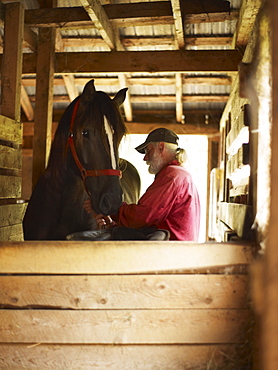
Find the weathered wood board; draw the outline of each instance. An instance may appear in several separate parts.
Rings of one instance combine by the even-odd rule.
[[[233,230],[237,233],[237,235],[241,237],[246,238],[250,237],[252,223],[255,221],[252,218],[252,208],[249,206],[244,204],[228,203],[224,202],[219,204],[219,219],[223,222]]]
[[[21,224],[17,224],[9,226],[4,227],[0,227],[0,240],[13,241],[23,241],[23,233],[22,224],[20,223]]]
[[[21,148],[16,148],[11,146],[3,145],[0,144],[0,168],[6,169],[19,170],[21,169],[22,165],[22,160],[21,156],[22,152]]]
[[[9,310],[1,309],[0,314],[0,342],[21,343],[54,343],[129,344],[161,344],[166,343],[171,344],[234,343],[244,343],[246,331],[250,328],[250,312],[246,309],[229,310],[225,309],[213,310],[187,309],[133,310],[30,310]]]
[[[62,275],[0,276],[0,307],[5,308],[64,308],[81,310],[86,309],[94,310],[99,309],[175,309],[179,308],[186,309],[226,309],[247,308],[249,291],[248,275],[215,275],[209,274],[191,275],[161,275],[151,274],[149,275]]]
[[[99,242],[47,241],[25,243],[19,242],[10,243],[0,242],[0,273],[53,274],[67,273],[72,274],[113,274],[159,272],[178,271],[182,272],[204,268],[243,265],[249,264],[252,259],[252,248],[248,245],[225,243],[205,243],[201,244],[190,242],[169,242],[133,241],[129,243],[122,241]]]
[[[55,369],[60,370],[71,369],[128,370],[182,370],[189,369],[200,370],[208,369],[208,366],[215,370],[231,369],[238,370],[240,365],[245,364],[245,357],[239,358],[240,345],[231,344],[227,345],[174,345],[84,345],[66,345],[60,344],[52,345],[37,343],[28,345],[26,344],[0,344],[0,367],[8,369]]]
[[[21,144],[22,140],[22,131],[23,133],[22,125],[14,120],[9,118],[2,115],[0,115],[0,139],[3,140],[16,143],[17,144]]]
[[[118,242],[66,242],[4,242],[0,243],[0,355],[0,366],[9,368],[52,369],[76,368],[123,369],[191,369],[202,370],[210,366],[217,370],[224,369],[238,370],[238,364],[251,362],[245,351],[250,352],[249,334],[252,321],[249,299],[249,277],[245,274],[233,273],[233,266],[238,264],[248,266],[252,258],[252,246],[223,243],[157,242],[128,241]],[[214,274],[204,273],[204,267],[211,265],[210,256],[214,257],[214,263],[219,269],[228,266],[229,272]],[[197,275],[191,271],[203,271]],[[244,349],[245,357],[241,358]],[[181,272],[189,269],[189,273]]]
[[[0,178],[1,198],[20,198],[21,194],[21,185],[22,181],[20,176],[14,176],[2,175]]]

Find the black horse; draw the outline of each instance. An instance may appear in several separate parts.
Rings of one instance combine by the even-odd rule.
[[[47,168],[38,180],[31,197],[23,221],[24,240],[65,240],[67,235],[71,233],[96,229],[96,223],[85,211],[83,207],[84,200],[90,198],[95,212],[107,215],[116,213],[122,202],[123,196],[122,188],[126,190],[131,186],[132,190],[128,195],[127,201],[136,202],[139,196],[140,178],[135,168],[129,162],[121,160],[122,172],[119,167],[118,146],[126,130],[119,108],[126,96],[126,88],[119,91],[113,99],[103,92],[95,90],[94,81],[90,80],[86,85],[81,95],[72,102],[65,111],[59,123],[52,145]]]

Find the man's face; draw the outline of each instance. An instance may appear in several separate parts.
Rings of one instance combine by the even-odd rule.
[[[159,145],[155,145],[151,143],[145,148],[145,155],[143,159],[149,167],[148,171],[152,174],[156,174],[162,169],[163,165],[163,159],[161,155],[161,152],[159,148]]]

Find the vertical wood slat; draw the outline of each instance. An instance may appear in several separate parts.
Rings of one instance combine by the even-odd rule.
[[[36,97],[34,119],[33,159],[33,186],[35,185],[39,177],[45,168],[47,163],[49,153],[51,144],[52,115],[53,97],[54,60],[55,50],[55,40],[56,32],[54,28],[41,28],[39,30],[37,56]]]
[[[1,103],[2,109],[1,114],[13,119],[17,122],[20,122],[20,111],[21,85],[22,63],[23,56],[22,51],[24,24],[24,9],[22,4],[18,2],[19,3],[6,3],[5,8],[4,44],[4,49],[2,67],[1,76],[2,80],[1,89]]]
[[[278,230],[277,226],[278,222],[278,210],[277,206],[278,202],[278,169],[277,165],[278,149],[278,51],[277,47],[278,39],[278,2],[275,0],[270,0],[267,2],[270,6],[271,28],[271,48],[272,54],[271,59],[272,77],[272,121],[271,144],[270,182],[271,186],[271,196],[268,232],[266,243],[266,254],[264,262],[264,297],[263,340],[263,346],[262,350],[265,370],[276,370],[278,365],[278,353],[277,349],[278,339],[278,323],[277,318],[278,296],[278,268],[278,250],[277,246]]]

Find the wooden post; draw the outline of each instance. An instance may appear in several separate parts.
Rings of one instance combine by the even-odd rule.
[[[278,322],[277,318],[278,302],[278,250],[277,245],[278,233],[277,229],[278,219],[278,169],[277,165],[278,149],[278,51],[277,47],[278,39],[278,4],[277,0],[268,0],[268,4],[270,9],[271,25],[272,33],[271,31],[272,67],[272,142],[271,144],[272,158],[270,170],[271,186],[270,218],[268,239],[266,245],[266,251],[264,267],[264,291],[263,334],[263,370],[276,370],[278,367],[278,353],[277,349],[278,343]]]
[[[52,115],[53,97],[54,58],[55,52],[55,28],[41,28],[39,31],[38,41],[37,60],[36,91],[36,98],[34,120],[34,131],[33,154],[33,186],[35,185],[39,177],[45,168],[47,163],[51,142]]]
[[[22,50],[24,26],[24,9],[22,4],[19,2],[17,3],[7,3],[5,6],[5,17],[4,40],[4,51],[3,56],[1,78],[2,78],[1,91],[1,114],[14,120],[19,123],[20,121],[20,111],[21,85],[22,63]]]

